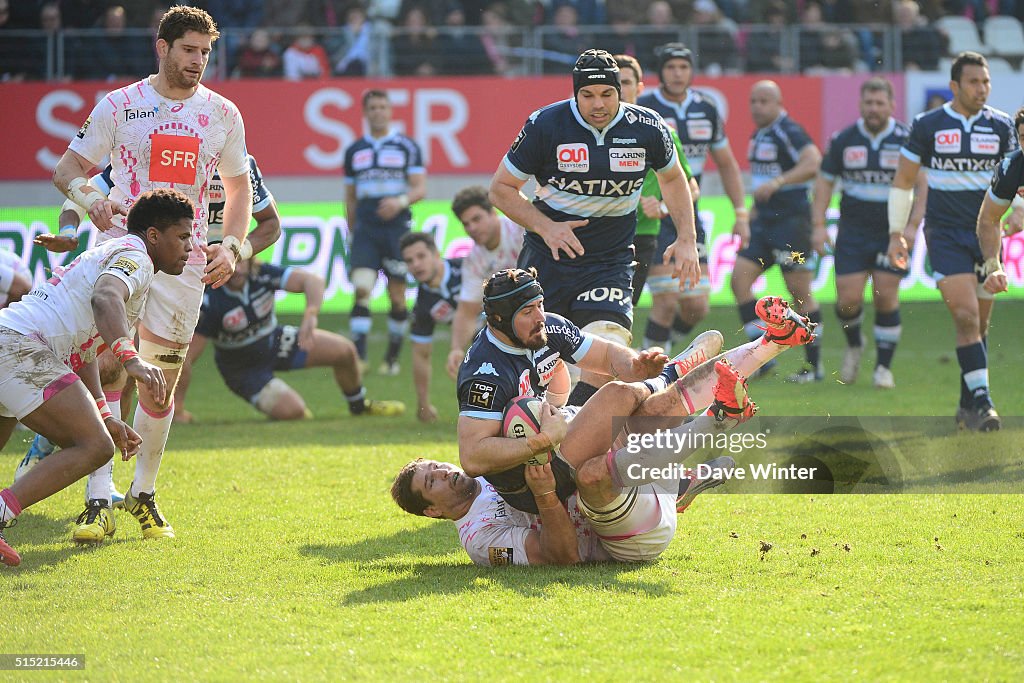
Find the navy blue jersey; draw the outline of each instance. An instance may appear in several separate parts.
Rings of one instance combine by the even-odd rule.
[[[649,169],[662,171],[677,163],[675,147],[668,126],[658,114],[643,107],[622,103],[616,116],[600,131],[586,123],[573,100],[564,100],[532,113],[504,158],[504,167],[516,177],[524,181],[534,176],[539,186],[533,204],[544,214],[556,222],[588,218],[589,224],[574,231],[587,253],[575,260],[584,263],[627,263],[632,261],[631,247],[636,227],[636,211],[644,179]],[[555,263],[542,238],[534,232],[527,232],[525,239],[539,256]]]
[[[969,120],[953,110],[949,102],[941,107],[919,114],[912,123],[909,139],[902,152],[905,157],[926,169],[929,189],[926,210],[926,225],[929,230],[942,229],[975,230],[977,216],[993,171],[1005,155],[1019,148],[1012,117],[987,105]]]
[[[223,182],[217,172],[213,177],[208,187],[208,200],[209,221],[208,243],[220,242],[223,238],[223,225],[225,198]],[[247,155],[249,170],[250,187],[252,195],[252,213],[258,212],[269,206],[274,198],[264,183],[262,175],[256,161],[252,155]]]
[[[413,317],[410,333],[411,341],[418,343],[431,343],[435,325],[439,323],[450,324],[453,320],[462,283],[462,258],[444,259],[444,273],[439,287],[435,289],[423,283],[419,284],[416,300],[413,309]]]
[[[223,238],[223,221],[225,201],[225,195],[223,183],[217,170],[214,175],[207,189],[207,197],[208,225],[207,242],[211,244],[220,242]],[[252,193],[253,213],[263,210],[273,201],[273,197],[264,183],[263,178],[255,159],[252,155],[247,155],[251,191]],[[114,183],[111,178],[112,166],[108,164],[97,180],[93,181],[104,195],[108,195]]]
[[[1008,205],[1016,196],[1021,195],[1024,190],[1024,152],[1019,149],[1002,158],[1002,162],[998,165],[992,177],[988,193],[992,201],[999,205],[1004,206]]]
[[[801,151],[813,142],[804,129],[783,111],[777,119],[767,126],[756,130],[752,136],[748,151],[750,166],[752,191],[791,169],[797,164]],[[767,202],[757,202],[755,206],[760,220],[771,220],[809,211],[808,191],[810,182],[796,184],[788,184],[776,191]]]
[[[244,347],[272,333],[277,325],[275,313],[275,293],[284,288],[291,271],[272,264],[260,263],[257,269],[255,262],[242,291],[234,291],[225,286],[217,289],[207,288],[204,295],[199,321],[195,332],[209,338],[218,348],[236,349]]]
[[[409,191],[408,177],[413,174],[426,173],[420,147],[411,139],[395,131],[385,137],[378,139],[363,137],[353,143],[344,153],[344,183],[354,185],[357,200],[355,226],[410,229],[411,225],[411,212],[407,209],[400,212],[391,221],[383,222],[376,213],[380,199],[405,194]]]
[[[496,338],[488,326],[476,338],[460,367],[457,380],[457,393],[461,415],[480,419],[500,421],[506,406],[517,396],[532,395],[543,399],[559,358],[574,365],[589,351],[593,338],[564,317],[547,312],[545,324],[548,344],[537,351],[509,346]]]
[[[821,164],[821,176],[831,182],[841,181],[841,194],[839,228],[843,232],[850,230],[866,234],[888,234],[887,204],[889,191],[898,165],[900,150],[906,143],[909,133],[909,126],[890,117],[886,127],[875,136],[865,128],[863,119],[833,135]]]
[[[694,178],[700,182],[709,151],[727,147],[729,143],[725,133],[723,122],[716,105],[711,98],[691,88],[682,103],[676,103],[666,99],[659,88],[637,98],[637,104],[651,109],[660,114],[668,125],[675,129],[683,145],[684,153],[689,163]]]

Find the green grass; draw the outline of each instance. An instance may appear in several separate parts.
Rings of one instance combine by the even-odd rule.
[[[1005,454],[1005,468],[985,475],[1006,482],[1017,495],[706,495],[685,512],[675,541],[659,562],[644,565],[490,570],[473,567],[460,549],[453,525],[400,514],[386,494],[393,474],[405,461],[420,456],[456,460],[452,387],[441,367],[446,343],[435,349],[434,401],[443,416],[435,426],[416,423],[407,354],[400,378],[368,377],[370,396],[406,399],[411,410],[402,419],[350,418],[327,372],[292,373],[287,380],[305,395],[317,418],[305,423],[269,424],[222,386],[207,356],[197,370],[188,404],[201,423],[173,429],[160,478],[158,500],[180,536],[174,542],[142,542],[136,522],[121,512],[114,540],[94,549],[76,549],[68,539],[83,496],[79,484],[28,510],[7,536],[25,558],[20,569],[0,571],[6,653],[86,653],[86,671],[60,673],[63,679],[115,680],[364,679],[718,680],[785,679],[1020,680],[1024,674],[1024,554],[1021,429],[967,437],[951,431],[957,396],[957,369],[948,314],[939,305],[913,304],[904,308],[904,339],[896,358],[897,391],[879,392],[870,387],[870,359],[853,387],[835,381],[797,389],[772,379],[751,384],[751,393],[766,415],[921,416],[931,449],[970,474],[980,455]],[[993,392],[1004,416],[1022,415],[1024,387],[1017,336],[1024,327],[1024,304],[1015,301],[998,309],[990,340]],[[836,370],[843,350],[833,315],[827,311],[825,359]],[[0,454],[0,471],[11,474],[26,445],[22,432]],[[735,311],[716,308],[708,321],[739,343]],[[782,358],[780,374],[799,366],[798,350]],[[119,463],[114,471],[122,487],[130,480],[130,469]]]

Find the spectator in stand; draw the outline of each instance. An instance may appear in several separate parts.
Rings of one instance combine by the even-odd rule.
[[[269,28],[284,28],[301,26],[309,24],[313,19],[312,9],[314,4],[314,0],[269,0],[264,3],[264,12],[263,25]]]
[[[580,31],[577,8],[570,4],[563,4],[555,8],[551,22],[556,31],[543,33],[542,46],[545,53],[543,64],[543,72],[547,74],[555,73],[564,74],[567,70],[568,65],[574,64],[579,54],[590,47],[591,37]]]
[[[638,35],[636,56],[643,70],[657,72],[659,65],[659,61],[655,54],[655,48],[666,43],[679,41],[679,23],[674,15],[672,7],[666,0],[656,0],[647,7],[646,22],[648,26],[658,28],[656,32],[643,33]]]
[[[436,65],[440,57],[437,46],[437,30],[428,24],[425,9],[419,5],[411,5],[405,12],[401,24],[401,30],[391,37],[392,69],[397,76],[431,76],[437,73]]]
[[[781,0],[774,0],[763,8],[762,18],[767,26],[749,32],[746,43],[746,70],[751,73],[766,72],[783,72],[790,71],[794,65],[791,58],[783,53],[783,32],[787,24],[787,5]]]
[[[560,8],[564,6],[572,7],[575,11],[578,24],[587,26],[594,25],[599,25],[607,23],[606,5],[609,4],[604,0],[550,0],[550,12],[557,13]]]
[[[642,44],[636,30],[634,7],[627,3],[613,5],[608,8],[608,29],[596,32],[593,38],[593,42],[613,54],[637,55]]]
[[[330,69],[326,51],[317,41],[313,31],[307,26],[300,26],[294,42],[283,52],[283,70],[285,78],[291,80],[299,80],[315,78],[324,79],[330,74]]]
[[[942,35],[920,15],[920,8],[914,0],[897,0],[894,9],[894,25],[901,33],[903,70],[936,70],[941,56],[945,51],[945,42]]]
[[[228,58],[228,72],[232,70],[237,66],[232,60],[239,54],[245,42],[242,32],[225,31],[225,29],[246,29],[251,30],[261,25],[264,14],[264,0],[206,0],[204,7],[214,19],[222,33],[223,47],[224,53]]]
[[[269,33],[264,29],[256,29],[250,34],[248,43],[240,50],[237,59],[236,75],[242,78],[261,78],[280,77],[283,72],[281,56],[272,48]]]
[[[144,73],[152,73],[155,69],[155,53],[150,43],[152,39],[148,36],[127,34],[127,16],[124,6],[112,5],[105,11],[101,23],[104,33],[98,40],[87,40],[80,43],[80,55],[85,58],[81,60],[84,75],[89,78],[109,80],[130,79]]]
[[[738,66],[738,50],[735,35],[738,28],[729,20],[725,19],[713,0],[695,0],[689,24],[697,28],[697,55],[701,70],[713,76],[727,70],[736,70]]]
[[[801,71],[805,73],[820,73],[824,71],[852,71],[856,63],[857,55],[856,41],[851,33],[847,30],[824,24],[821,4],[817,2],[810,2],[805,7],[802,17],[802,23],[799,41]]]
[[[340,57],[335,64],[334,74],[341,76],[365,76],[370,62],[370,51],[372,32],[372,25],[368,22],[367,11],[361,4],[350,6],[345,15],[346,21],[343,31],[343,37],[344,51],[340,53]],[[339,57],[339,52],[334,52],[335,56]]]
[[[773,15],[781,9],[783,16],[782,25],[797,23],[798,19],[797,7],[795,2],[786,2],[783,0],[750,0],[748,8],[748,16],[751,23],[756,24],[769,24],[773,23]]]
[[[482,44],[490,62],[492,71],[497,75],[508,76],[516,75],[516,70],[509,58],[509,51],[516,37],[509,23],[507,5],[501,2],[494,2],[482,12],[481,21],[483,32],[480,37]]]
[[[490,62],[479,35],[466,28],[465,14],[460,7],[452,7],[445,16],[443,30],[439,33],[438,44],[443,60],[443,73],[447,75],[478,75],[491,73]]]

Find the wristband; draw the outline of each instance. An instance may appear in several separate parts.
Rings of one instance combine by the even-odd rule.
[[[744,206],[738,206],[734,208],[734,214],[736,218],[742,217],[746,218],[749,217],[749,210]]]
[[[221,246],[230,250],[234,255],[236,263],[241,257],[242,245],[239,239],[233,235],[229,235],[224,237],[221,243]]]
[[[101,420],[104,421],[108,419],[113,417],[112,411],[110,409],[104,397],[100,397],[95,399],[96,404],[101,416]]]
[[[551,490],[546,492],[540,493],[534,493],[534,497],[536,498],[540,498],[540,497],[556,493],[556,490]]]
[[[890,187],[887,208],[888,212],[889,230],[890,235],[895,234],[902,234],[908,222],[911,211],[913,199],[913,191],[910,189],[905,189]]]
[[[773,177],[773,182],[776,186],[777,189],[781,189],[784,185],[785,184],[783,180],[781,175],[774,178]]]
[[[253,255],[253,247],[247,237],[242,243],[240,249],[239,256],[242,260],[246,260],[250,259]]]
[[[131,360],[138,357],[138,352],[134,345],[133,341],[127,337],[121,337],[114,341],[110,348],[112,352],[121,364],[124,365]]]
[[[87,211],[89,210],[95,201],[103,199],[103,195],[96,189],[89,185],[86,178],[79,176],[72,179],[69,184],[66,194],[70,199]],[[88,195],[94,195],[98,197],[90,200]],[[84,185],[88,189],[84,191],[81,189]]]
[[[527,444],[530,449],[532,454],[536,455],[553,449],[552,439],[548,435],[541,432],[527,439]]]
[[[58,235],[61,237],[71,238],[75,238],[77,235],[77,230],[76,226],[68,224],[60,227]]]
[[[397,198],[404,209],[408,208],[410,204],[409,198],[407,194],[402,194],[397,196]]]
[[[998,257],[994,257],[985,260],[982,267],[982,276],[987,278],[990,275],[1002,271],[1003,267]]]
[[[665,202],[663,200],[659,205],[659,210],[662,217],[669,216],[670,212]]]
[[[1019,195],[1015,194],[1010,206],[1013,209],[1017,209],[1024,208],[1024,199]]]

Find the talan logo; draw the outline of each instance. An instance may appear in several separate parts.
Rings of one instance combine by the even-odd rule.
[[[959,153],[961,150],[962,138],[960,129],[948,129],[939,131],[934,134],[934,142],[935,152],[942,153]]]
[[[128,109],[124,110],[124,119],[126,122],[141,119],[154,118],[156,114],[156,108],[152,109]]]
[[[586,144],[581,143],[559,145],[556,149],[556,156],[558,169],[563,172],[589,172],[589,150]]]

